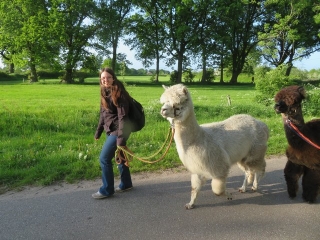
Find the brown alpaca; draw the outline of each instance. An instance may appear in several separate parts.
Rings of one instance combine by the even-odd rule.
[[[306,93],[303,87],[299,86],[291,86],[283,89],[278,92],[275,97],[275,108],[276,112],[281,114],[283,120],[286,137],[289,145],[286,150],[286,155],[288,160],[284,169],[285,178],[287,186],[287,190],[290,198],[296,197],[299,179],[302,175],[302,185],[303,191],[302,195],[305,200],[310,203],[315,202],[320,190],[320,119],[315,119],[305,123],[302,112],[301,104],[302,100],[306,98]]]

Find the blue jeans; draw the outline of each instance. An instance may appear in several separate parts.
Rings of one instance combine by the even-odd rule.
[[[114,177],[112,160],[114,159],[116,148],[117,150],[117,136],[112,135],[108,135],[106,140],[102,148],[100,155],[100,164],[102,171],[102,184],[103,184],[100,188],[99,192],[104,195],[108,196],[113,195],[115,191],[114,188]],[[119,188],[124,189],[131,187],[132,187],[132,183],[131,178],[129,167],[128,167],[122,163],[117,165],[120,173],[120,179],[121,179],[120,183]]]

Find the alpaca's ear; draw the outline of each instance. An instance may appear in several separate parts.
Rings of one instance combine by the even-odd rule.
[[[166,89],[170,88],[164,85],[161,86],[165,89]]]
[[[300,93],[303,98],[303,99],[307,97],[307,95],[305,90],[302,86],[298,88],[299,93]]]
[[[186,96],[188,92],[188,91],[186,87],[183,88],[183,92]]]

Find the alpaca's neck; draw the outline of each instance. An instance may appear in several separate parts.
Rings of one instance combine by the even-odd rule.
[[[301,133],[304,133],[306,129],[306,127],[302,113],[300,111],[300,114],[295,114],[293,117],[292,115],[288,116],[282,114],[282,116],[284,124],[285,132],[287,140],[290,145],[295,148],[299,148],[306,143],[304,141],[294,130],[292,130],[286,122],[288,120],[290,120],[292,124],[294,124]]]
[[[292,123],[298,127],[306,125],[305,124],[304,119],[301,108],[299,108],[299,110],[298,108],[294,114],[287,115],[283,114],[282,115],[283,120],[285,123],[286,119],[289,119]]]
[[[174,122],[175,134],[175,138],[176,144],[188,144],[193,141],[196,137],[196,136],[199,132],[200,127],[196,119],[194,114],[190,114],[183,122],[180,121]]]

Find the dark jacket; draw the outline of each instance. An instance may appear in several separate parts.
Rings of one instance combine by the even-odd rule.
[[[111,98],[107,98],[108,104],[109,102],[110,109],[105,109],[101,104],[100,109],[100,117],[99,121],[95,135],[95,139],[99,139],[104,130],[108,135],[117,135],[117,146],[126,146],[126,142],[129,137],[131,132],[130,128],[130,124],[128,124],[128,120],[129,102],[119,101],[118,107],[115,106],[112,101]]]

